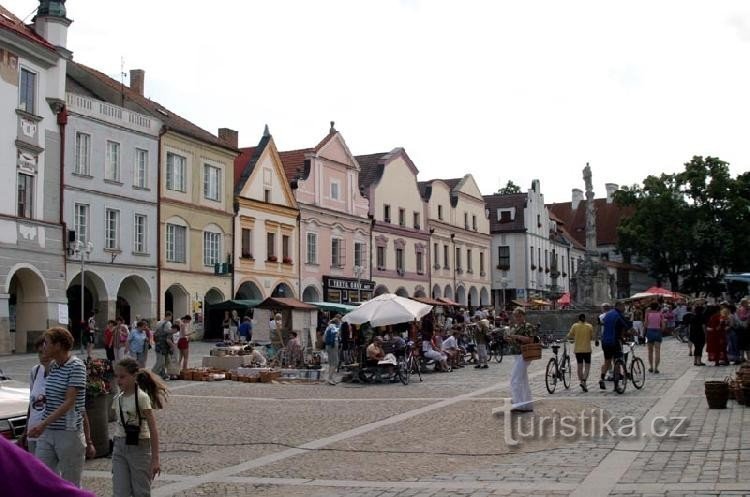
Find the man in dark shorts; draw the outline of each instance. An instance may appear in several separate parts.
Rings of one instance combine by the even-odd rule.
[[[622,340],[623,336],[628,330],[632,328],[632,324],[624,316],[624,311],[625,307],[623,302],[619,301],[615,305],[614,309],[609,310],[602,318],[602,325],[601,344],[604,356],[604,362],[601,369],[601,376],[599,384],[601,390],[606,389],[605,378],[606,373],[612,364],[613,360],[622,356]]]

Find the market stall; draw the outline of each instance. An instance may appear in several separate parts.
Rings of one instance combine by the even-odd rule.
[[[311,304],[303,302],[293,298],[269,297],[256,306],[254,316],[253,341],[263,344],[274,343],[283,347],[287,342],[289,334],[293,330],[297,332],[304,350],[314,347],[318,308]],[[272,336],[272,326],[277,330]],[[279,314],[280,320],[274,319]],[[274,325],[270,324],[274,320]]]

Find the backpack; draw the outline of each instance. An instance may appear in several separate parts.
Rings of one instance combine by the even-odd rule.
[[[331,324],[326,329],[324,336],[324,342],[326,346],[335,346],[337,341],[338,335],[338,330],[335,325]]]

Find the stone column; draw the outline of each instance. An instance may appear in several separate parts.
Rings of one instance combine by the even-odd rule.
[[[9,294],[0,293],[0,355],[5,354],[9,354],[13,351],[13,347],[11,341],[10,331]]]

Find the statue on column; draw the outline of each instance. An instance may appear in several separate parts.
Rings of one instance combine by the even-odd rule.
[[[586,163],[583,173],[586,191],[586,248],[587,256],[596,253],[597,247],[596,218],[596,210],[594,200],[594,194],[592,182],[592,175],[589,163]]]

